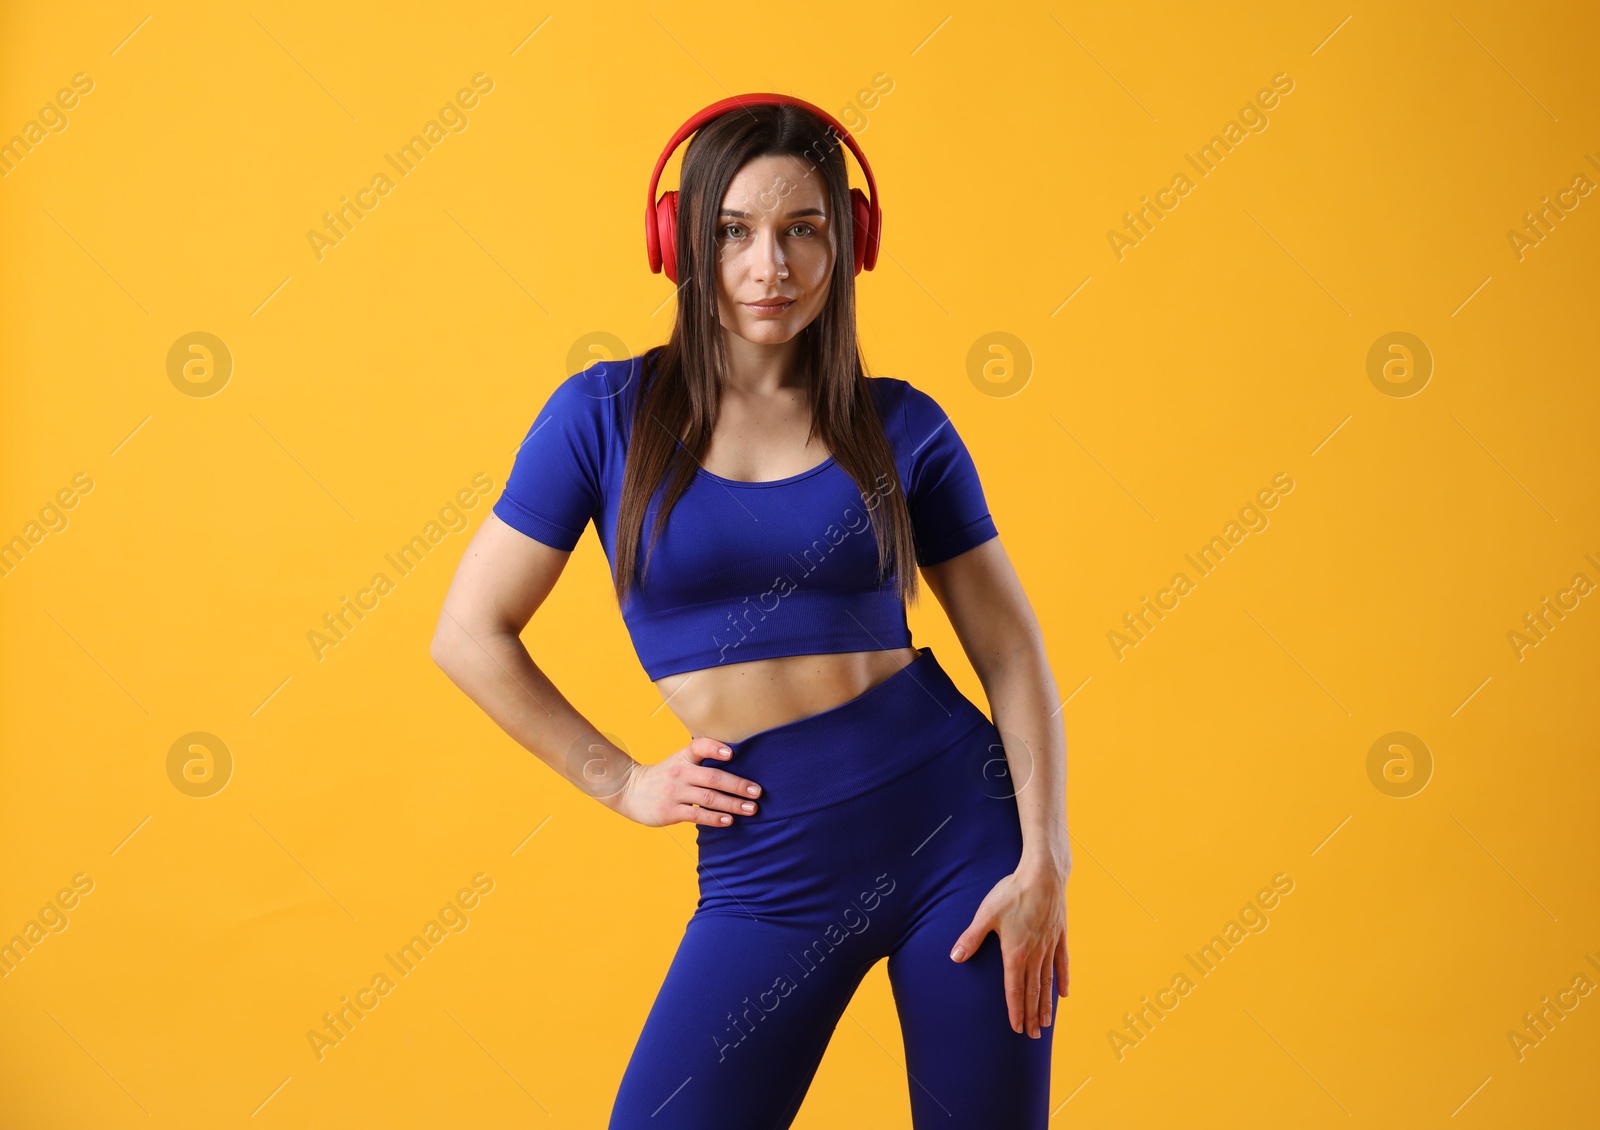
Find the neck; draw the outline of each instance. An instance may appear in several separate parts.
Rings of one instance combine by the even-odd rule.
[[[799,335],[785,342],[772,345],[756,343],[724,329],[724,346],[729,368],[722,381],[726,390],[755,395],[772,393],[784,388],[797,387],[804,383],[798,371]]]

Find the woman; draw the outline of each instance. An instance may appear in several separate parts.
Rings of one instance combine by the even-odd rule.
[[[677,215],[664,235],[670,277],[685,279],[669,344],[568,377],[549,397],[518,453],[504,491],[464,556],[443,607],[431,654],[452,679],[521,744],[609,808],[642,824],[696,823],[700,898],[619,1086],[611,1127],[789,1127],[837,1023],[866,970],[885,957],[904,1037],[911,1108],[916,1127],[1044,1127],[1055,998],[1067,990],[1064,884],[1071,867],[1065,819],[1065,736],[1037,622],[999,539],[969,454],[938,403],[905,381],[865,376],[854,330],[854,279],[871,223],[852,197],[835,121],[805,102],[754,95],[705,121],[684,155]],[[646,671],[693,739],[655,764],[635,763],[566,702],[518,639],[591,521],[609,557],[621,610]],[[912,648],[904,607],[918,596],[915,562],[943,607],[987,694],[994,722],[958,691],[927,648]]]

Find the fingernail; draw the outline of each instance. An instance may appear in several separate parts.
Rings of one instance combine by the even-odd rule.
[[[717,751],[722,755],[727,756],[731,756],[732,752],[730,748],[723,746]]]
[[[753,796],[759,796],[760,790],[758,786],[754,785],[747,786],[747,792]]]
[[[951,955],[952,960],[959,961],[965,956],[964,947],[958,944],[952,948]]]
[[[754,805],[749,802],[743,802],[741,805],[742,810],[746,812],[754,812]]]

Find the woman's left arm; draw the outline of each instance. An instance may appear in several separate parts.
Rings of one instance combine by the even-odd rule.
[[[1064,887],[1072,866],[1066,819],[1066,744],[1059,697],[1036,617],[999,537],[922,571],[922,576],[945,611],[985,691],[996,728],[1001,732],[1024,844],[1017,870],[994,888],[956,944],[965,952],[951,956],[959,961],[972,954],[991,928],[999,934],[1006,967],[1006,990],[1013,1028],[1037,1037],[1039,1027],[1050,1024],[1053,1010],[1048,978],[1054,968],[1059,993],[1066,995],[1068,979]]]

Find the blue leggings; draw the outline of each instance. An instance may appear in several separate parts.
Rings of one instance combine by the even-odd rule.
[[[726,768],[763,786],[759,812],[724,827],[697,824],[699,899],[619,1086],[609,1129],[782,1130],[793,1121],[846,1006],[867,971],[884,957],[901,1024],[911,1111],[916,1130],[1042,1130],[1047,1123],[1053,1023],[1036,1040],[1009,1026],[999,939],[993,932],[964,963],[953,962],[948,953],[993,885],[1016,868],[1023,847],[1019,817],[1000,737],[989,718],[957,689],[927,647],[905,668],[845,704],[735,742]],[[1053,973],[1049,990],[1053,1018],[1057,999]]]

